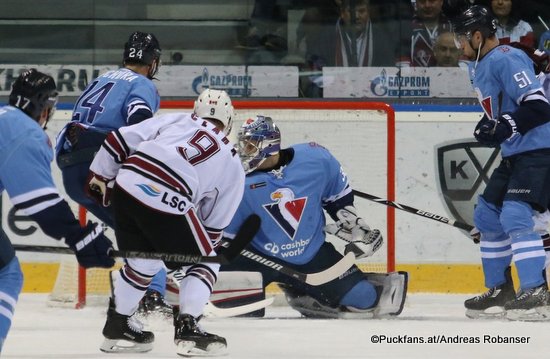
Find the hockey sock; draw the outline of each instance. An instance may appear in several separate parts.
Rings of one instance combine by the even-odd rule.
[[[179,302],[180,308],[180,313],[190,314],[195,317],[202,315],[205,305],[208,301],[212,292],[215,283],[217,279],[217,275],[220,265],[212,263],[203,263],[191,266],[187,269],[185,277],[180,282]]]

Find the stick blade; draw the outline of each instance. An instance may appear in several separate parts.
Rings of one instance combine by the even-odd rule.
[[[335,279],[347,271],[355,262],[356,258],[353,252],[348,252],[341,260],[331,267],[326,270],[320,272],[308,274],[306,277],[305,282],[311,285],[316,286],[324,284],[330,281]]]
[[[253,214],[247,217],[239,229],[234,239],[230,243],[229,247],[225,248],[220,255],[223,259],[222,263],[228,263],[240,254],[241,251],[251,242],[258,231],[261,225],[261,220],[259,216],[255,214]]]

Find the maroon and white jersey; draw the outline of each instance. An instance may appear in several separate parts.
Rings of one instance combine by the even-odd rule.
[[[110,133],[91,164],[90,170],[106,178],[116,178],[116,184],[146,206],[169,214],[186,215],[190,209],[194,207],[201,223],[208,231],[211,236],[217,231],[221,232],[230,222],[241,200],[244,189],[244,170],[232,143],[211,123],[190,113],[171,113],[153,117],[138,124],[121,128]]]

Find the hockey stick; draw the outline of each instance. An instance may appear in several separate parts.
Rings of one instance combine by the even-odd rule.
[[[435,221],[453,226],[466,231],[471,231],[474,227],[466,223],[461,222],[439,215],[398,203],[356,190],[353,190],[353,194],[358,197],[370,200],[384,205],[389,206],[414,214],[418,215],[425,218],[431,219]]]
[[[244,305],[226,308],[222,308],[217,306],[210,301],[207,304],[204,310],[204,315],[208,317],[219,318],[227,317],[231,317],[245,314],[253,312],[264,308],[270,305],[274,302],[275,297],[271,297]]]
[[[247,218],[239,229],[235,237],[231,242],[230,246],[223,249],[219,255],[213,256],[204,256],[196,254],[183,254],[165,253],[113,250],[108,254],[114,258],[131,258],[154,259],[185,264],[190,264],[202,262],[217,263],[225,264],[231,262],[240,252],[253,238],[259,229],[261,222],[260,217],[254,214]],[[27,245],[13,244],[15,251],[24,251],[65,254],[74,254],[72,249],[64,247]]]
[[[347,271],[355,262],[355,257],[354,253],[350,252],[343,257],[340,261],[325,270],[315,273],[306,274],[284,265],[273,261],[257,253],[245,249],[241,251],[241,255],[249,259],[259,263],[293,278],[313,286],[322,285],[335,279]]]

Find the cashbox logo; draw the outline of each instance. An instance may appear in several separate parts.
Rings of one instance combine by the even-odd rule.
[[[473,225],[473,211],[478,195],[482,193],[492,172],[498,165],[500,161],[500,148],[491,148],[485,147],[473,139],[464,139],[442,143],[435,147],[436,160],[436,167],[440,192],[449,211],[456,220]]]
[[[402,76],[399,70],[395,76],[389,76],[384,68],[380,74],[380,76],[375,77],[371,82],[370,88],[372,93],[377,96],[384,97],[426,97],[430,96],[430,76]]]
[[[229,96],[242,97],[251,95],[251,89],[252,77],[247,75],[232,74],[226,72],[214,73],[210,73],[206,67],[202,70],[202,75],[195,78],[192,83],[192,90],[198,95],[204,90],[210,88],[214,89],[225,90]]]

